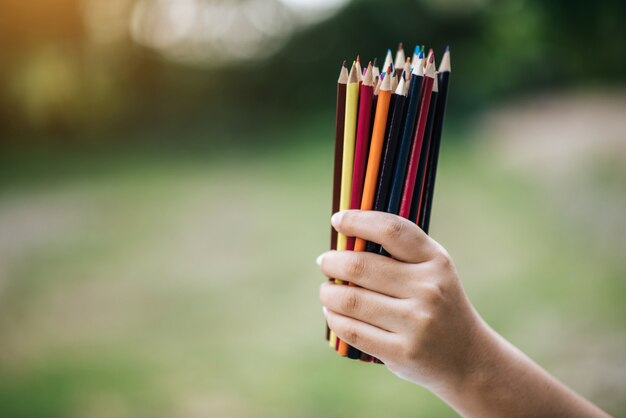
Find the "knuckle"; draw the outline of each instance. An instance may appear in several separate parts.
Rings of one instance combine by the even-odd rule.
[[[355,254],[355,256],[349,262],[347,267],[348,271],[348,275],[351,277],[358,277],[364,274],[367,268],[367,264],[364,258]]]
[[[435,257],[434,256],[434,260],[440,268],[447,270],[449,270],[453,268],[453,262],[451,257],[445,249],[441,248],[437,253]]]
[[[438,304],[443,300],[444,292],[443,286],[438,283],[430,282],[425,282],[422,286],[423,301],[429,306],[434,306]]]
[[[353,291],[349,291],[345,296],[342,301],[342,308],[345,312],[349,313],[353,313],[359,310],[361,306],[361,297]]]
[[[383,232],[384,237],[391,240],[399,238],[404,232],[406,227],[404,222],[396,217],[394,217],[386,222],[384,227]]]
[[[343,332],[344,336],[344,340],[352,344],[353,345],[358,344],[360,337],[358,330],[355,327],[351,326],[347,326]]]

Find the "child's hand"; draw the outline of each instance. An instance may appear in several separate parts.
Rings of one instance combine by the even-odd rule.
[[[489,327],[474,310],[463,290],[453,263],[446,251],[412,222],[394,215],[372,211],[346,211],[333,215],[332,224],[341,233],[381,244],[393,258],[365,252],[335,251],[325,253],[317,260],[326,276],[352,282],[360,287],[323,283],[320,293],[329,327],[343,340],[361,350],[382,360],[391,371],[400,377],[427,387],[464,416],[473,417],[563,416],[572,417],[607,417],[603,411],[559,382]]]
[[[451,259],[445,250],[413,223],[398,216],[381,212],[356,210],[340,212],[334,215],[331,222],[338,231],[348,236],[358,237],[381,244],[393,258],[365,252],[332,251],[322,254],[317,261],[326,276],[351,282],[359,287],[324,283],[321,287],[320,294],[329,326],[339,338],[364,352],[377,357],[396,375],[432,389],[462,380],[465,372],[472,364],[473,348],[477,329],[482,328],[483,324],[466,297]]]

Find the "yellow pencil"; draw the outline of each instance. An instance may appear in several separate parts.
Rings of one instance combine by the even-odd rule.
[[[339,209],[340,211],[349,209],[350,203],[354,156],[357,118],[359,95],[359,82],[357,64],[353,63],[349,76],[346,95],[346,106],[344,130],[344,142],[342,160],[342,170]],[[346,250],[347,246],[347,237],[343,234],[339,233],[337,239],[337,250]],[[337,339],[332,329],[330,333],[329,345],[334,348],[336,347]],[[344,282],[336,278],[334,283],[341,284]]]

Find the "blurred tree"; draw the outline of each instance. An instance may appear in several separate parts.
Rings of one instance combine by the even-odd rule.
[[[179,64],[181,44],[189,51],[208,48],[205,35],[186,38],[183,22],[197,22],[188,9],[174,10],[149,31],[166,40],[175,35],[176,42],[144,47],[133,42],[130,35],[137,20],[138,0],[117,0],[104,3],[92,0],[3,0],[0,10],[0,142],[33,141],[39,136],[69,138],[85,141],[99,136],[106,139],[120,137],[111,133],[132,130],[159,132],[151,140],[193,138],[206,142],[209,131],[266,130],[286,120],[296,124],[318,110],[332,112],[335,82],[341,60],[351,60],[358,52],[365,61],[382,56],[386,49],[403,40],[409,52],[417,42],[436,48],[438,58],[447,43],[453,50],[454,84],[451,96],[451,117],[470,115],[495,100],[535,90],[592,83],[621,84],[626,71],[626,34],[622,20],[626,13],[626,3],[621,0],[550,2],[537,0],[467,1],[401,0],[390,1],[354,0],[336,14],[318,24],[300,27],[274,55],[231,54],[229,60],[206,62],[206,50],[196,65]],[[261,4],[256,0],[242,0],[229,6],[216,0],[190,0],[179,4],[197,5],[204,1],[221,31],[237,30],[242,21],[237,10],[250,14],[245,7]],[[284,25],[286,15],[295,22],[299,17],[278,6],[272,10],[281,18],[263,15],[263,24]],[[251,42],[251,31],[237,42]],[[267,40],[284,44],[284,40],[268,35]]]

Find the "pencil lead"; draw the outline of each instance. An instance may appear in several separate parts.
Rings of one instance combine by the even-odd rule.
[[[379,90],[386,91],[392,90],[391,89],[391,77],[383,77],[382,82],[381,81]]]
[[[425,72],[425,76],[433,78],[435,78],[435,71],[434,54],[430,59],[427,65]]]
[[[420,51],[419,55],[418,56],[419,59],[423,59],[424,55],[423,51]]]
[[[360,61],[359,58],[361,57],[357,57],[357,59],[355,62],[355,71],[357,75],[358,81],[361,82],[363,81],[363,71],[361,67]]]
[[[445,72],[451,72],[450,53],[449,49],[447,47],[446,50],[443,56],[439,67],[439,71],[440,73]]]
[[[346,60],[343,60],[342,65],[342,67],[346,67]]]
[[[348,83],[358,83],[359,80],[357,75],[358,71],[356,64],[356,62],[353,62],[351,69],[349,73],[349,78]]]
[[[424,70],[423,61],[424,61],[422,52],[420,54],[418,60],[414,63],[412,73],[413,75],[422,76],[424,75]]]
[[[430,54],[429,63],[434,63],[434,53],[432,54]]]
[[[445,49],[445,52],[449,52],[450,51],[450,47],[448,44]]]
[[[404,77],[401,77],[400,81],[396,87],[395,90],[395,94],[404,96],[406,95],[405,86],[405,82]]]
[[[373,61],[373,66],[375,67],[377,63],[377,57],[375,57]]]
[[[395,68],[397,69],[401,68],[404,64],[405,60],[405,55],[402,42],[400,43],[397,51],[394,64],[395,64]]]
[[[338,81],[339,84],[347,84],[349,76],[348,71],[345,65],[345,60],[344,63],[343,63],[340,71],[340,75]]]
[[[357,55],[356,60],[356,61],[360,63],[360,55]]]
[[[367,66],[363,80],[363,85],[366,86],[374,86],[373,81],[372,67],[371,62]]]
[[[403,50],[403,43],[401,42],[399,42],[398,48],[398,52],[400,50]]]
[[[420,46],[418,45],[416,45],[414,49],[414,55],[417,55],[418,54],[420,50]]]

